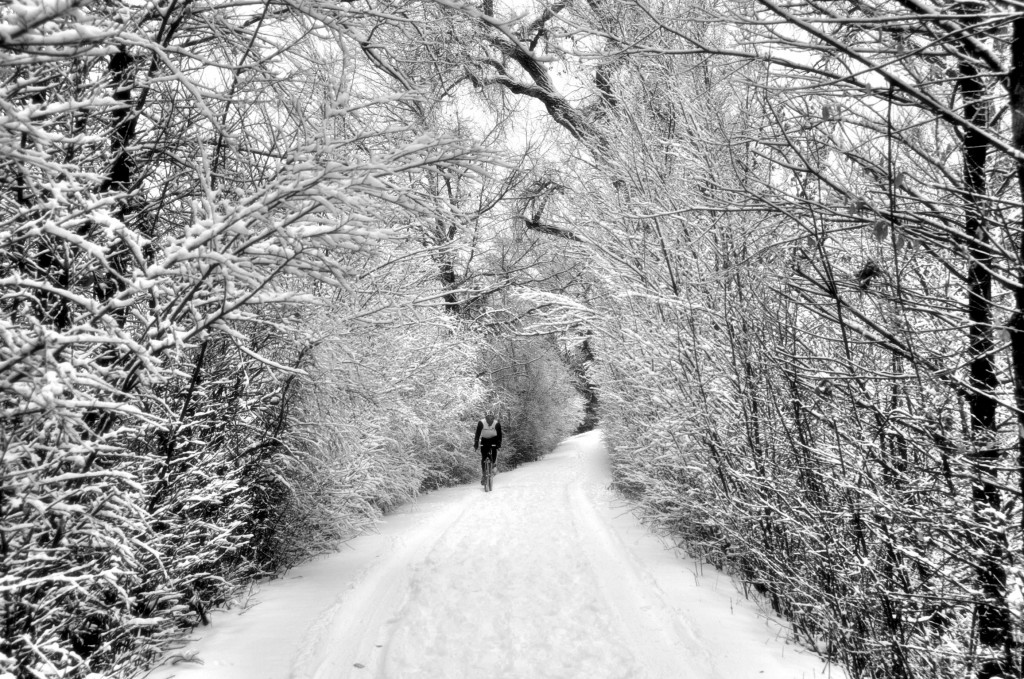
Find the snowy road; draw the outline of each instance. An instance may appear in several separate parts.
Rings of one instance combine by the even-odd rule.
[[[570,439],[542,461],[496,476],[494,493],[464,486],[431,494],[389,516],[378,535],[359,537],[345,551],[293,570],[287,578],[265,584],[256,598],[261,602],[241,614],[221,613],[184,654],[196,653],[203,664],[184,662],[158,669],[151,677],[196,679],[497,678],[791,679],[845,675],[785,640],[785,628],[740,596],[730,579],[676,554],[640,526],[607,489],[609,477],[596,435]]]

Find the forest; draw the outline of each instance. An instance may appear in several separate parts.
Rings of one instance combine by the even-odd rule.
[[[504,466],[534,461],[572,433],[599,427],[612,456],[615,484],[657,532],[743,583],[744,590],[790,620],[799,639],[861,679],[1024,677],[1024,5],[1010,0],[200,0],[9,0],[0,14],[0,679],[135,677],[250,585],[337,547],[416,494],[473,480],[472,429],[483,410],[495,409],[507,430]]]

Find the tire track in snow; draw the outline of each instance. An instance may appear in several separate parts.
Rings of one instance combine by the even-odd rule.
[[[571,484],[571,507],[583,533],[590,538],[583,543],[600,586],[599,590],[607,597],[608,605],[621,614],[633,650],[644,662],[647,677],[677,677],[680,662],[685,662],[691,675],[713,679],[726,679],[715,670],[713,660],[697,634],[684,620],[671,615],[662,602],[664,596],[657,584],[630,556],[628,549],[601,519],[595,509],[595,498],[600,492],[591,479],[585,491],[583,478],[579,478]],[[679,640],[686,636],[686,643]]]
[[[370,564],[354,583],[311,625],[293,661],[289,679],[325,679],[343,676],[362,659],[373,657],[379,632],[395,621],[387,617],[400,607],[403,594],[408,587],[409,571],[425,550],[461,519],[469,508],[464,503],[450,505],[395,541],[390,551],[382,558]]]

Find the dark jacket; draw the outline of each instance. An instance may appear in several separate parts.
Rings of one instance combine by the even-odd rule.
[[[500,448],[502,443],[502,431],[500,421],[496,421],[496,436],[489,439],[483,439],[484,444]],[[477,424],[474,442],[474,449],[478,448],[481,441],[481,435],[483,428],[483,418]]]

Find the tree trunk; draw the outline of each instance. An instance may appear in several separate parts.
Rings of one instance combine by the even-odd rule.
[[[972,390],[968,400],[970,414],[973,473],[971,481],[976,557],[975,570],[982,597],[975,605],[976,625],[981,660],[977,672],[978,679],[991,679],[1009,675],[1013,647],[1012,623],[1007,601],[1007,581],[1006,562],[1008,551],[1001,495],[997,483],[997,468],[1002,456],[996,444],[997,402],[994,393],[998,386],[993,354],[994,346],[992,324],[992,255],[983,202],[987,191],[986,169],[989,145],[981,131],[989,125],[990,112],[985,85],[973,64],[962,61],[960,68],[965,117],[976,127],[964,131],[963,167],[968,265],[967,272],[969,335],[969,380]]]
[[[1020,270],[1017,275],[1018,287],[1014,294],[1014,312],[1009,322],[1011,360],[1013,373],[1015,404],[1017,408],[1018,438],[1018,481],[1022,497],[1024,497],[1024,270]],[[1011,61],[1009,73],[1010,93],[1010,106],[1012,113],[1012,142],[1018,152],[1024,153],[1024,18],[1016,18],[1013,23],[1013,36],[1011,46]],[[1024,198],[1024,161],[1018,159],[1015,164],[1020,196]],[[1024,262],[1024,239],[1019,243],[1018,262]],[[1024,512],[1020,520],[1024,529]]]

